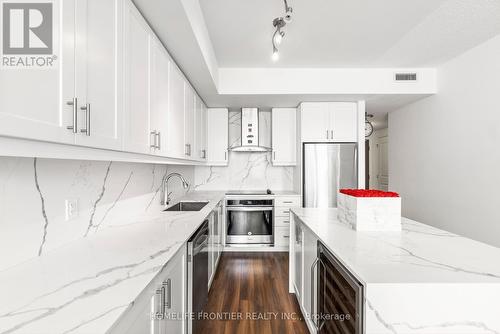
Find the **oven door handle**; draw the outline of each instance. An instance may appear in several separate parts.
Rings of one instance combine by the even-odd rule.
[[[265,211],[272,211],[273,209],[273,207],[250,207],[252,206],[244,207],[239,206],[237,207],[229,207],[228,205],[227,210],[228,211],[237,211],[246,212]]]

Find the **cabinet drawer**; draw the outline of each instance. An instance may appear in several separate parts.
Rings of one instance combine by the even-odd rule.
[[[287,217],[275,217],[275,226],[280,227],[287,227],[287,229],[290,225],[290,220],[289,216],[285,216]]]
[[[275,216],[276,218],[280,217],[289,218],[290,212],[290,207],[275,207],[274,210]]]
[[[298,196],[287,196],[285,197],[276,197],[275,200],[275,206],[280,207],[299,207],[300,205],[300,197]]]
[[[275,246],[279,247],[288,246],[289,244],[290,232],[289,227],[275,227],[275,242],[274,240]]]

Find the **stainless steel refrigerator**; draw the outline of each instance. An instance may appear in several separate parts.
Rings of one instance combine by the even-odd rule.
[[[358,188],[358,171],[357,144],[353,143],[305,143],[303,146],[303,207],[337,207],[337,194],[339,189],[346,188]]]

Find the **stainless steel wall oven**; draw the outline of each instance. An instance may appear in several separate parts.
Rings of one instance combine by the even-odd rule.
[[[232,196],[226,200],[226,244],[230,245],[253,244],[263,244],[272,245],[274,242],[274,223],[273,218],[274,204],[274,200],[270,198],[250,196],[246,197]]]

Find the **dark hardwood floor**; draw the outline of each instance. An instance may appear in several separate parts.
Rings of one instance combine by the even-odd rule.
[[[288,293],[288,253],[255,253],[251,252],[243,253],[225,252],[221,257],[218,269],[211,288],[206,309],[206,316],[211,317],[203,322],[203,334],[232,334],[236,333],[253,334],[280,333],[278,334],[308,333],[307,327],[304,321],[298,304],[294,295]],[[214,320],[213,317],[220,317]]]

